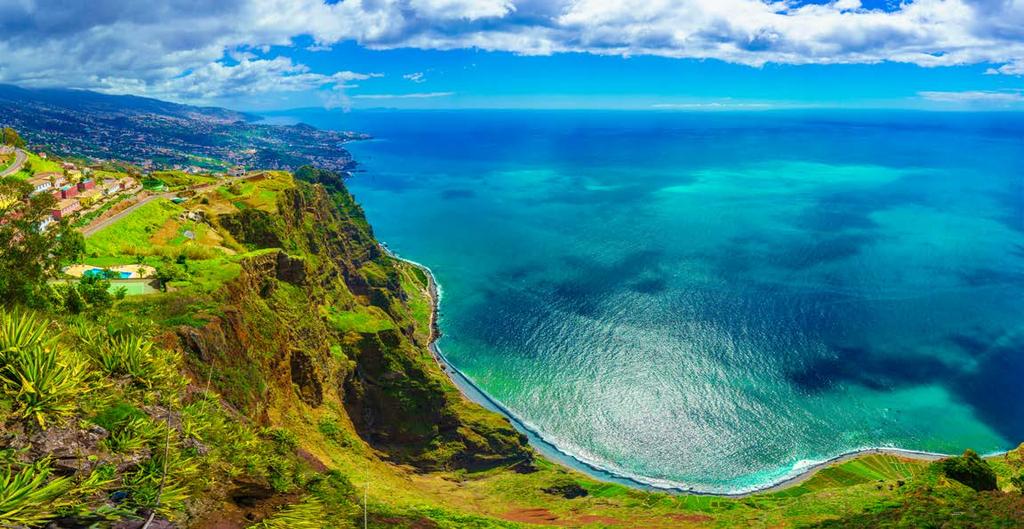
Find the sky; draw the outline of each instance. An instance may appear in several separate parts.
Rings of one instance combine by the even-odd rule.
[[[786,0],[219,0],[0,0],[0,82],[23,86],[76,88],[259,111],[307,107],[344,108],[573,108],[713,110],[834,107],[951,110],[1024,110],[1024,0]]]

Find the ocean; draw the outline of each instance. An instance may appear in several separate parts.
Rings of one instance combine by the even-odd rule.
[[[969,447],[986,454],[1024,442],[1024,123],[1016,114],[876,111],[682,112],[516,111],[306,111],[289,116],[316,126],[370,133],[375,139],[349,144],[360,168],[348,182],[380,239],[400,255],[430,266],[443,290],[440,347],[454,366],[546,441],[585,464],[646,485],[719,493],[749,492],[778,482],[813,464],[851,451],[877,446],[953,454]]]

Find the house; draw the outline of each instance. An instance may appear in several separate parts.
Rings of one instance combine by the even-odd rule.
[[[72,163],[68,162],[62,162],[61,165],[62,169],[67,170],[75,170],[76,166]]]
[[[79,192],[78,187],[69,184],[61,187],[60,190],[62,199],[69,199],[77,196]]]
[[[80,193],[77,198],[80,205],[84,208],[93,206],[102,196],[100,189],[90,189]]]
[[[138,182],[133,179],[129,177],[124,177],[120,179],[120,185],[122,190],[127,191],[134,193],[138,191],[141,187]]]
[[[79,191],[83,192],[89,190],[95,189],[95,182],[91,179],[86,179],[78,182],[77,187]]]
[[[100,185],[104,195],[107,196],[112,195],[116,193],[121,190],[121,183],[116,179],[105,179]]]
[[[5,145],[0,145],[0,155],[6,155],[13,154],[15,150],[13,146]]]
[[[60,220],[65,218],[69,215],[81,209],[80,203],[76,200],[65,199],[59,202],[51,211],[52,217],[56,220]]]
[[[46,191],[54,187],[50,179],[40,176],[35,176],[27,180],[27,183],[33,186],[32,194],[34,194]]]
[[[246,173],[245,167],[238,165],[233,167],[229,169],[228,174],[229,176],[236,177],[244,176]]]

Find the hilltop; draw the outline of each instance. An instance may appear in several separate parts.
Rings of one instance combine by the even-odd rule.
[[[352,161],[343,144],[362,135],[321,130],[306,126],[277,126],[260,123],[258,116],[221,108],[181,105],[143,97],[101,94],[82,90],[28,89],[0,84],[0,122],[18,129],[30,145],[44,145],[58,155],[125,160],[146,168],[173,168],[189,170],[222,170],[233,165],[254,166],[271,169],[294,169],[304,164],[313,164],[339,171],[351,169]]]

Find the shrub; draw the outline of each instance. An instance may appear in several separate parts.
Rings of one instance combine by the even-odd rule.
[[[17,472],[10,465],[0,470],[0,527],[11,527],[40,525],[55,516],[55,511],[64,506],[64,502],[57,501],[72,487],[70,478],[65,477],[49,480],[51,470],[48,461],[42,460],[26,466]]]
[[[321,521],[324,517],[324,509],[322,503],[314,498],[309,498],[300,503],[290,505],[273,515],[254,525],[250,525],[247,529],[318,529],[322,527]]]
[[[342,428],[336,420],[328,417],[324,417],[319,421],[318,426],[319,431],[326,437],[335,441],[340,441],[342,434]]]
[[[110,339],[104,343],[92,345],[89,349],[94,362],[107,374],[113,376],[129,376],[135,385],[148,389],[177,387],[185,381],[178,371],[173,353],[155,348],[146,338],[128,334]]]
[[[186,457],[178,450],[172,450],[165,456],[162,450],[157,450],[155,455],[141,464],[136,471],[125,475],[123,481],[129,491],[132,504],[137,507],[155,509],[164,516],[174,517],[183,510],[189,497],[189,483],[201,474],[196,460]]]
[[[1016,488],[1019,493],[1024,494],[1024,474],[1022,474],[1011,478],[1010,483]]]
[[[75,408],[75,401],[87,387],[85,366],[75,351],[67,350],[60,346],[56,336],[48,335],[49,326],[28,312],[16,315],[4,312],[0,322],[0,388],[14,401],[15,413],[24,418],[34,418],[43,429],[49,422],[60,420],[70,415]]]
[[[972,450],[967,449],[962,456],[945,459],[940,462],[943,473],[948,477],[961,483],[977,491],[997,490],[997,480],[995,472],[987,462],[980,458],[978,454]]]

